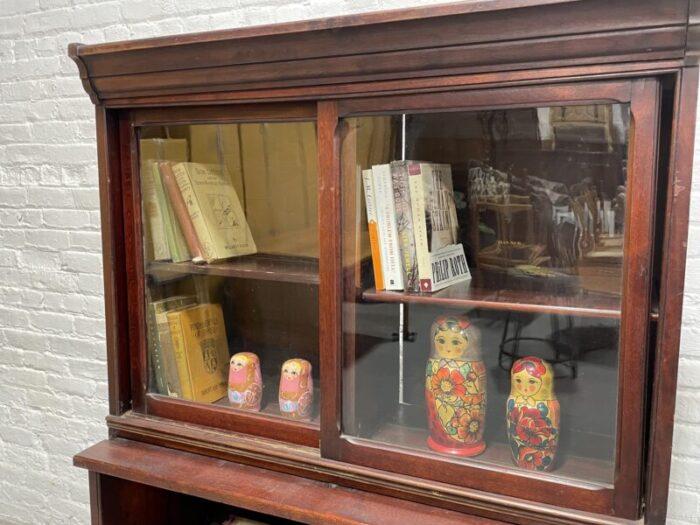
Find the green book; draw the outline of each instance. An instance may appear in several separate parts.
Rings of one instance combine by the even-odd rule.
[[[189,261],[192,257],[189,251],[179,222],[176,217],[172,206],[164,188],[158,162],[152,162],[152,170],[153,182],[162,217],[163,226],[172,261],[177,262]]]
[[[159,393],[173,397],[182,397],[182,390],[177,370],[177,366],[173,352],[167,317],[167,313],[182,308],[196,304],[195,298],[191,296],[177,296],[157,301],[150,302],[148,306],[149,314],[148,324],[149,346],[149,362],[151,367],[155,390]]]

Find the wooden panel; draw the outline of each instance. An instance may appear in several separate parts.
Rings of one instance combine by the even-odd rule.
[[[373,54],[369,56],[359,55],[344,57],[319,58],[302,62],[286,61],[272,64],[260,63],[203,69],[145,73],[129,76],[126,83],[124,77],[96,77],[91,82],[103,100],[126,96],[141,96],[208,91],[233,91],[242,89],[331,84],[397,78],[412,78],[469,72],[484,66],[501,69],[518,69],[514,65],[523,62],[555,65],[565,63],[591,63],[591,54],[597,63],[628,60],[632,57],[646,58],[654,51],[657,58],[681,58],[685,35],[685,28],[662,28],[643,31],[627,31],[600,35],[538,39],[523,46],[522,42],[445,47]]]
[[[687,68],[678,75],[673,112],[672,136],[670,143],[670,162],[667,183],[667,200],[664,221],[663,257],[661,269],[659,312],[651,404],[651,427],[649,439],[650,447],[648,462],[645,522],[653,525],[665,523],[670,472],[680,339],[679,325],[682,315],[686,252],[695,131],[695,109],[697,104],[698,68]]]
[[[290,443],[312,447],[319,447],[319,432],[317,423],[272,416],[262,413],[241,411],[222,406],[202,404],[167,397],[155,394],[146,394],[146,413],[155,416],[180,421],[275,439],[280,439]]]
[[[688,4],[681,0],[672,0],[659,4],[653,0],[609,2],[593,0],[538,6],[501,2],[480,2],[468,7],[458,5],[424,8],[409,16],[401,12],[379,16],[375,14],[215,33],[198,39],[191,36],[156,39],[133,43],[91,46],[72,45],[69,52],[80,64],[86,88],[97,93],[99,99],[169,92],[188,93],[239,89],[246,84],[262,87],[261,82],[273,82],[276,87],[334,82],[354,82],[372,77],[408,78],[488,63],[494,65],[536,63],[540,66],[549,61],[585,62],[590,61],[628,61],[633,54],[641,58],[682,57],[685,40]]]
[[[393,498],[334,486],[307,479],[262,469],[121,439],[104,441],[84,451],[73,459],[76,465],[106,475],[243,508],[305,523],[324,525],[330,523],[348,525],[372,523],[387,525],[403,525],[407,523],[429,523],[433,525],[496,525],[500,522],[406,501],[397,503]],[[130,506],[138,506],[139,499],[147,496],[148,492],[131,500]],[[158,500],[168,496],[158,494],[153,506],[160,508]],[[109,483],[110,487],[117,488],[115,483]],[[114,501],[125,499],[115,497]],[[117,517],[119,509],[114,509]]]
[[[148,262],[147,273],[158,281],[167,280],[168,276],[199,275],[214,275],[239,278],[308,284],[318,284],[318,260],[309,258],[297,258],[278,256],[265,256],[259,255],[235,259],[217,264],[203,265],[194,264],[189,262],[176,263],[168,262]]]
[[[121,178],[121,163],[119,117],[113,112],[99,106],[96,109],[97,143],[100,198],[105,309],[109,405],[110,414],[119,415],[131,407],[131,387],[129,369],[129,353],[122,350],[129,345],[127,297],[126,293],[125,250],[125,235],[122,217],[123,209]]]
[[[320,281],[319,288],[319,339],[321,370],[321,390],[323,394],[321,402],[321,452],[328,457],[334,457],[337,453],[335,447],[341,428],[340,362],[341,340],[341,313],[342,309],[341,274],[339,267],[341,263],[341,252],[340,243],[341,233],[339,142],[337,126],[338,122],[337,106],[335,102],[320,102],[318,106],[319,196],[319,219],[321,226],[319,272]]]
[[[623,281],[623,301],[620,340],[617,449],[616,489],[614,506],[616,514],[631,519],[639,517],[641,496],[644,446],[644,404],[646,385],[649,328],[648,321],[650,309],[652,252],[654,232],[656,179],[658,166],[658,138],[660,111],[660,83],[655,79],[645,79],[634,82],[630,112],[631,116],[627,199]]]

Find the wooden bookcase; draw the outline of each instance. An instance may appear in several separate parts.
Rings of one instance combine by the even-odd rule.
[[[700,4],[692,0],[496,0],[469,2],[269,26],[96,45],[71,44],[68,48],[96,110],[102,220],[110,408],[107,420],[111,438],[75,456],[75,464],[89,470],[93,523],[208,523],[234,512],[262,513],[272,519],[309,523],[632,523],[664,523],[668,493],[697,94]],[[471,166],[488,164],[508,173],[510,185],[554,179],[550,194],[568,190],[568,206],[551,200],[575,227],[575,275],[554,272],[565,292],[539,278],[514,278],[512,250],[531,245],[500,232],[516,213],[526,212],[527,236],[550,239],[561,221],[542,226],[544,213],[533,192],[524,205],[465,205],[472,215],[459,217],[474,279],[429,295],[374,289],[357,167],[430,154],[429,160],[452,163],[455,189],[470,188]],[[214,128],[219,143],[200,157],[216,156],[240,177],[250,222],[261,245],[281,248],[209,265],[148,260],[139,139],[187,137],[194,160],[196,135],[202,142]],[[225,400],[206,405],[154,392],[149,359],[149,298],[182,292],[192,281],[197,291],[223,304],[233,347],[258,351],[271,366],[262,370],[268,395],[260,413],[232,409]],[[485,331],[483,354],[490,374],[486,453],[463,459],[437,454],[425,446],[428,429],[417,396],[429,317],[443,311],[467,312]],[[511,325],[517,339],[557,345],[561,334],[571,337],[568,348],[571,376],[559,380],[563,410],[560,461],[551,473],[517,469],[502,428],[509,367],[502,364]],[[313,362],[316,405],[309,421],[280,417],[273,369],[295,352]],[[596,215],[618,197],[622,186],[621,217],[600,240]],[[573,188],[584,181],[596,191],[595,207],[577,205]],[[550,270],[569,254],[538,241]],[[482,212],[496,218],[499,228],[477,230]],[[487,254],[478,247],[486,234],[498,237]],[[613,335],[602,353],[592,333]],[[222,128],[239,142],[233,155]]]

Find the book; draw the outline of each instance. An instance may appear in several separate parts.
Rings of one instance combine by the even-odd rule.
[[[372,166],[372,180],[375,193],[375,199],[377,214],[378,233],[384,286],[386,290],[404,290],[403,274],[401,267],[401,257],[398,239],[395,205],[392,183],[390,164],[382,164]]]
[[[159,162],[153,162],[152,166],[155,191],[158,200],[160,211],[162,217],[164,230],[172,262],[181,262],[191,260],[191,256],[182,232],[180,224],[174,213],[171,203],[163,184]]]
[[[182,393],[175,360],[167,317],[168,312],[195,304],[195,298],[191,296],[176,296],[148,303],[148,310],[149,354],[151,358],[151,365],[153,369],[156,389],[158,393],[175,397],[181,397]]]
[[[381,256],[378,234],[377,218],[377,214],[372,173],[372,169],[362,170],[362,178],[364,190],[367,219],[371,253],[375,283],[376,290],[384,290]]]
[[[143,214],[145,226],[144,239],[146,256],[147,260],[170,260],[172,255],[167,233],[169,218],[163,204],[159,198],[157,185],[160,181],[154,178],[157,161],[164,160],[183,161],[187,160],[187,141],[183,139],[165,139],[154,138],[150,139],[140,139],[139,144],[140,174],[142,191]]]
[[[394,161],[390,165],[395,208],[398,240],[401,258],[401,268],[403,275],[405,291],[416,292],[420,291],[419,273],[417,261],[415,239],[408,175],[408,165],[410,161]]]
[[[229,354],[222,309],[219,304],[206,303],[166,313],[167,316],[183,399],[205,402],[214,402],[227,395],[227,376],[229,361]]]
[[[172,165],[172,170],[181,193],[198,239],[203,259],[208,263],[232,257],[256,253],[257,249],[238,197],[230,178],[223,166],[183,162]]]
[[[467,266],[463,246],[458,241],[458,225],[450,165],[412,161],[408,161],[407,166],[417,265],[420,288],[420,292],[434,292],[456,282],[470,279],[471,275]]]
[[[189,252],[194,263],[200,263],[204,262],[200,245],[193,223],[184,200],[181,193],[169,162],[161,162],[159,165],[161,178],[165,191],[168,195],[173,213],[180,227]]]
[[[143,213],[145,228],[145,250],[147,259],[156,261],[169,260],[171,257],[170,251],[165,231],[164,217],[164,213],[157,195],[153,174],[154,169],[153,166],[157,164],[156,161],[147,161],[141,161],[141,174]]]

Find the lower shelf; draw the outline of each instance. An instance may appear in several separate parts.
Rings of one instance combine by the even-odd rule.
[[[449,460],[458,461],[463,461],[472,465],[477,464],[489,468],[502,468],[511,469],[521,475],[531,475],[540,479],[546,478],[570,484],[581,484],[584,479],[586,485],[600,485],[600,487],[611,487],[610,482],[614,477],[614,466],[611,462],[590,458],[585,458],[569,454],[561,454],[557,457],[555,470],[548,472],[531,472],[516,468],[511,458],[511,451],[507,443],[501,442],[489,442],[484,452],[480,455],[459,460],[449,455]],[[400,447],[415,451],[432,453],[426,444],[429,433],[426,429],[406,426],[394,423],[386,423],[372,437],[371,442],[390,444],[394,447]],[[363,439],[352,439],[359,442],[371,440]]]
[[[311,524],[341,523],[345,525],[357,525],[369,523],[381,523],[385,525],[404,525],[408,523],[429,523],[433,525],[504,525],[501,522],[371,493],[354,490],[291,475],[124,439],[119,438],[99,443],[75,456],[74,464],[96,474],[108,476],[257,512],[270,516]],[[116,495],[106,491],[92,498],[103,503]],[[119,522],[125,525],[139,522]]]

